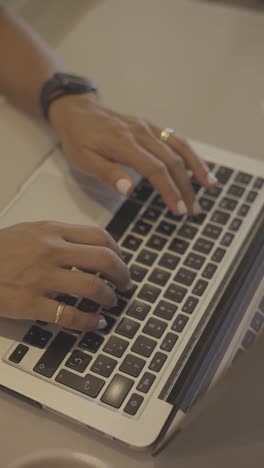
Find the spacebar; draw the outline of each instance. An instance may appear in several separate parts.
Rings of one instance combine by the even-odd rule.
[[[140,210],[142,206],[136,202],[131,200],[126,200],[122,205],[106,228],[109,233],[115,240],[119,240],[124,233],[128,227],[133,221]]]
[[[44,353],[36,365],[33,370],[38,373],[46,377],[51,377],[67,355],[69,351],[70,351],[76,340],[74,336],[64,332],[59,332],[49,347]]]

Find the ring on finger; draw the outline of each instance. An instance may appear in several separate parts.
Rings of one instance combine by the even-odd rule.
[[[171,128],[164,128],[160,133],[160,137],[165,143],[168,140],[169,136],[173,135],[174,133],[175,135],[175,130]]]
[[[56,313],[56,315],[54,323],[57,324],[58,324],[61,318],[65,308],[66,304],[64,303],[59,303]]]

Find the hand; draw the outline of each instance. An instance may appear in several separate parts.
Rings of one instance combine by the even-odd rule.
[[[84,271],[70,270],[74,266],[80,270],[99,271],[115,285],[119,290],[126,290],[130,285],[129,269],[121,259],[119,248],[107,232],[99,228],[50,222],[37,222],[20,224],[0,230],[0,315],[6,317],[17,319],[38,320],[54,322],[59,303],[53,298],[62,293],[89,298],[106,308],[110,308],[116,303],[116,296],[113,288],[97,276]],[[105,327],[106,323],[102,316],[92,313],[84,313],[73,307],[66,305],[59,323],[65,327],[80,330],[91,330]]]
[[[128,195],[134,189],[134,182],[131,176],[115,163],[121,163],[134,169],[140,174],[148,179],[159,192],[170,210],[176,214],[184,214],[188,212],[193,215],[198,214],[200,209],[186,170],[191,170],[202,186],[209,187],[216,183],[215,177],[210,173],[205,163],[198,157],[187,143],[173,135],[169,137],[166,143],[160,139],[161,129],[143,120],[132,117],[127,117],[109,110],[100,105],[98,98],[93,93],[74,96],[66,96],[54,101],[50,107],[49,118],[61,142],[66,157],[82,171],[99,179],[124,195]]]

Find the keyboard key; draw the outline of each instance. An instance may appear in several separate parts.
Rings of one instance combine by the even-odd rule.
[[[193,176],[191,180],[192,187],[195,193],[197,194],[201,188],[201,186],[197,180],[197,178],[196,180]]]
[[[250,183],[252,179],[252,176],[249,174],[241,172],[239,172],[235,178],[235,182],[246,185]]]
[[[245,188],[234,184],[230,186],[227,192],[230,195],[236,198],[238,198],[240,199],[243,195],[245,191]]]
[[[182,287],[175,284],[171,284],[166,291],[164,295],[164,297],[178,303],[182,302],[187,292],[187,289]]]
[[[147,284],[144,285],[138,295],[138,297],[148,302],[153,303],[154,303],[160,294],[161,293],[161,289],[158,288],[147,283]]]
[[[78,306],[78,309],[83,312],[97,312],[97,311],[99,308],[99,304],[98,304],[93,301],[86,298],[83,298]]]
[[[196,297],[190,296],[189,296],[185,302],[182,308],[182,311],[188,314],[192,314],[192,313],[194,310],[199,301]]]
[[[110,234],[115,240],[119,240],[128,228],[132,223],[136,217],[142,206],[141,204],[135,201],[131,200],[126,200],[114,216],[106,228]]]
[[[178,232],[178,235],[188,239],[193,239],[198,231],[198,229],[190,225],[186,224],[185,224],[181,226]]]
[[[253,203],[255,200],[258,194],[256,191],[251,191],[247,194],[246,198],[246,202],[249,203]]]
[[[142,281],[148,272],[148,270],[147,269],[135,264],[132,264],[130,268],[131,278],[133,281],[140,282]]]
[[[142,236],[146,236],[148,234],[152,227],[152,225],[147,223],[142,220],[139,220],[135,225],[132,230],[133,232]]]
[[[75,350],[71,355],[67,361],[65,365],[70,368],[74,369],[76,371],[81,373],[84,372],[91,361],[93,357],[79,350]]]
[[[214,245],[215,244],[211,241],[207,239],[201,237],[197,239],[197,240],[193,247],[193,249],[197,251],[206,255],[211,251]]]
[[[152,235],[146,245],[148,247],[158,251],[161,251],[164,247],[167,242],[167,239],[161,237],[156,235]]]
[[[151,203],[151,205],[153,205],[163,210],[166,206],[165,202],[164,202],[159,194],[157,195],[156,195]]]
[[[53,376],[53,375],[75,343],[76,339],[74,336],[64,332],[59,332],[50,345],[44,353],[36,365],[33,370],[37,373],[49,378]]]
[[[211,260],[212,260],[219,263],[223,258],[226,252],[226,250],[221,248],[217,248],[214,252],[211,258]]]
[[[148,266],[152,266],[155,261],[157,257],[157,254],[148,250],[144,249],[140,252],[140,253],[136,259],[136,261],[144,265]]]
[[[148,281],[149,281],[160,286],[164,286],[167,282],[169,279],[171,275],[170,273],[164,270],[158,269],[160,268],[155,268],[152,272],[148,279]]]
[[[142,370],[145,365],[146,361],[131,354],[128,354],[125,358],[119,369],[121,371],[134,377],[138,377]]]
[[[252,345],[255,340],[257,335],[252,331],[250,330],[248,330],[245,335],[242,341],[242,345],[246,351],[248,349],[250,345]]]
[[[157,342],[142,335],[136,339],[136,340],[134,344],[131,349],[131,351],[137,354],[141,355],[145,357],[149,357],[151,355],[157,344]]]
[[[120,408],[120,407],[127,396],[134,383],[134,381],[126,377],[119,374],[116,374],[113,378],[111,382],[102,396],[101,401],[106,404],[115,408]]]
[[[233,173],[233,170],[227,167],[221,166],[217,171],[215,175],[218,180],[219,183],[223,185],[228,181]]]
[[[104,318],[105,319],[107,324],[105,328],[100,330],[100,331],[102,334],[106,334],[110,333],[110,332],[116,323],[116,320],[113,318],[105,314],[101,314]]]
[[[93,332],[89,332],[85,334],[79,344],[79,346],[93,353],[95,353],[97,352],[104,341],[104,338],[101,336]]]
[[[105,384],[105,381],[95,376],[88,374],[84,377],[78,375],[67,370],[62,369],[58,374],[55,380],[61,384],[73,389],[84,394],[90,396],[88,397],[96,398]]]
[[[134,317],[140,320],[144,320],[151,308],[151,306],[142,302],[143,301],[136,300],[132,302],[127,311],[127,315]]]
[[[136,388],[137,390],[143,393],[148,393],[156,378],[156,376],[148,372],[145,372],[142,377]]]
[[[261,329],[263,324],[264,318],[259,312],[256,312],[251,322],[251,327],[257,334]]]
[[[35,326],[32,326],[23,339],[23,341],[33,346],[40,348],[44,348],[49,341],[52,336],[52,333],[39,327],[34,325]]]
[[[171,270],[175,270],[181,258],[172,254],[164,253],[159,262],[159,265]]]
[[[204,280],[200,279],[199,279],[195,285],[192,291],[192,293],[198,295],[198,296],[202,296],[208,284],[208,282]]]
[[[211,171],[214,169],[215,165],[215,164],[209,161],[205,161],[206,164],[210,170]]]
[[[29,349],[29,347],[22,344],[19,344],[12,353],[9,358],[10,361],[16,363],[16,364],[20,363],[24,356],[25,356]]]
[[[117,328],[116,331],[116,333],[124,336],[128,338],[133,338],[134,336],[137,332],[139,328],[139,323],[135,322],[136,321],[130,319],[124,318],[120,323]]]
[[[215,202],[213,200],[205,197],[201,197],[200,199],[199,197],[199,203],[202,210],[207,212],[211,210]]]
[[[64,304],[68,305],[73,306],[75,305],[77,301],[77,297],[72,296],[68,295],[60,295],[56,297],[56,301],[57,301]]]
[[[256,189],[261,189],[263,187],[264,183],[264,179],[262,178],[256,178],[253,186],[255,190]]]
[[[147,201],[152,193],[153,193],[153,188],[149,185],[147,185],[143,182],[145,181],[141,181],[136,187],[132,194],[131,195],[131,199],[135,199],[137,201],[142,202],[142,203]]]
[[[182,332],[186,325],[189,319],[188,318],[188,317],[182,314],[179,314],[176,318],[176,319],[173,324],[172,329],[173,330],[179,333]]]
[[[202,274],[203,277],[207,279],[211,279],[212,278],[214,274],[217,269],[217,265],[210,263],[208,263],[205,268]]]
[[[229,227],[230,230],[233,231],[237,232],[239,229],[242,223],[242,220],[237,218],[234,218],[231,223]]]
[[[144,399],[142,396],[135,393],[133,393],[129,399],[124,409],[124,412],[132,416],[136,414],[141,405],[144,400]]]
[[[264,314],[264,296],[263,296],[259,304],[259,306],[258,306],[262,313],[263,312]]]
[[[167,328],[167,324],[166,323],[155,318],[150,318],[145,325],[142,331],[143,331],[143,333],[147,334],[156,338],[160,338],[163,334],[166,328]]]
[[[132,254],[127,252],[123,250],[121,250],[121,255],[122,259],[124,262],[124,263],[128,264],[132,258],[133,256]]]
[[[171,320],[175,313],[178,308],[176,305],[163,300],[161,301],[160,301],[158,305],[155,309],[154,311],[154,315],[155,315],[162,318],[166,320]]]
[[[137,284],[133,283],[132,287],[129,290],[125,291],[116,290],[116,293],[124,298],[129,299],[131,299],[135,293],[137,289]]]
[[[113,314],[111,315],[119,316],[123,313],[127,305],[127,302],[122,299],[118,297],[117,298],[117,305],[111,308],[112,309],[107,309],[107,312]]]
[[[173,348],[178,339],[178,335],[172,333],[168,333],[165,337],[160,347],[162,351],[170,352]]]
[[[180,268],[175,277],[174,280],[175,281],[182,284],[186,286],[190,286],[193,282],[196,276],[196,273],[192,271],[185,268]]]
[[[205,191],[205,194],[208,196],[215,198],[217,198],[220,194],[222,192],[222,188],[220,186],[216,185],[212,187],[211,187]]]
[[[175,225],[172,224],[168,222],[164,221],[161,221],[156,230],[158,232],[162,234],[167,236],[171,236],[175,231],[176,229]]]
[[[148,220],[153,222],[157,221],[157,220],[160,216],[161,215],[161,211],[156,209],[152,207],[151,207],[147,209],[146,209],[142,216],[144,218]]]
[[[228,221],[230,217],[230,214],[219,210],[216,210],[211,217],[211,221],[216,223],[218,224],[225,225]]]
[[[128,235],[122,243],[122,247],[124,247],[128,249],[133,251],[137,251],[140,246],[142,242],[143,241],[139,238],[132,235]]]
[[[127,348],[129,344],[129,342],[120,338],[116,336],[111,336],[106,344],[103,349],[103,351],[116,357],[120,357],[123,355]]]
[[[169,250],[179,254],[184,254],[186,251],[189,245],[189,243],[188,242],[176,237],[171,243],[169,247]]]
[[[227,232],[227,234],[226,232],[220,242],[221,245],[227,247],[229,247],[231,244],[234,238],[234,234],[233,234],[229,232]]]
[[[149,366],[149,369],[155,372],[159,372],[163,366],[167,358],[167,355],[163,353],[159,352],[157,352],[153,358]]]
[[[245,204],[241,205],[237,213],[238,216],[242,216],[242,217],[246,216],[250,208],[250,206]]]
[[[193,216],[189,216],[188,218],[188,222],[191,223],[198,225],[201,225],[204,221],[206,218],[207,214],[205,213],[200,213],[199,215]]]
[[[217,239],[220,235],[222,231],[222,229],[221,227],[210,224],[207,224],[204,229],[202,233],[205,236],[213,239]]]
[[[173,213],[169,210],[167,210],[165,214],[165,217],[169,219],[174,221],[175,222],[179,222],[183,220],[184,216],[182,215],[177,215]]]
[[[206,258],[199,255],[192,252],[185,258],[184,265],[185,265],[194,269],[199,270],[203,265],[206,259],[204,259]]]
[[[96,373],[105,377],[109,377],[113,371],[117,364],[117,361],[113,359],[101,354],[96,359],[94,363],[91,368],[91,372],[92,371]]]
[[[237,200],[232,199],[225,197],[220,201],[219,206],[219,207],[226,210],[231,211],[235,210],[236,207],[238,202],[237,201]]]

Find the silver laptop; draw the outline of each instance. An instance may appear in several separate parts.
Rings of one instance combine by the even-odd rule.
[[[128,200],[124,200],[94,180],[72,173],[56,149],[45,161],[1,214],[0,227],[20,222],[47,219],[75,223],[93,223],[106,227],[122,248],[124,261],[129,265],[134,285],[129,294],[118,294],[119,300],[116,308],[102,311],[107,321],[106,329],[99,332],[78,334],[49,323],[0,319],[0,380],[1,388],[46,410],[51,411],[138,449],[152,448],[159,443],[172,427],[174,431],[180,428],[197,397],[211,386],[238,355],[245,352],[261,331],[264,318],[264,209],[264,164],[245,157],[197,143],[193,146],[199,154],[206,159],[220,183],[215,187],[206,191],[193,178],[192,182],[202,208],[202,214],[197,217],[178,217],[169,212],[159,196],[146,180],[139,180],[136,190]],[[99,311],[99,306],[86,298],[66,296],[62,290],[58,301],[76,305],[82,311]]]

